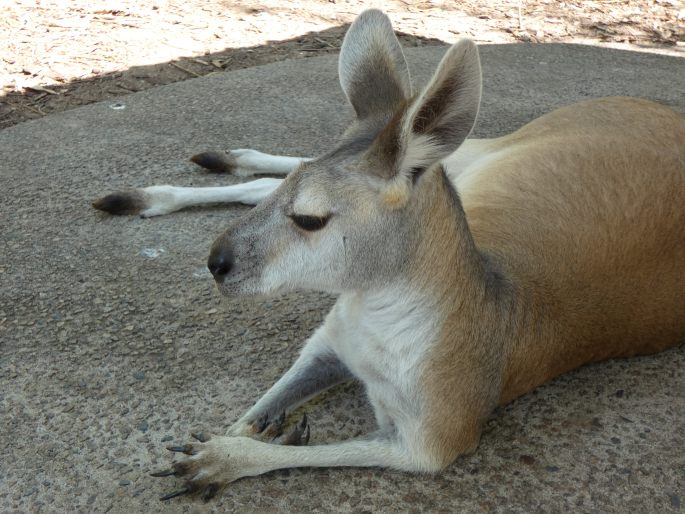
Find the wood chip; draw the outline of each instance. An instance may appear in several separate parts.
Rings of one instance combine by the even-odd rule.
[[[27,104],[25,104],[22,106],[26,108],[29,110],[42,116],[44,116],[47,114],[38,108],[35,108]]]
[[[27,86],[26,89],[27,89],[44,93],[52,95],[59,95],[60,93],[56,91],[44,87],[38,86]]]
[[[186,68],[185,68],[174,62],[170,62],[171,65],[189,74],[193,75],[197,77],[201,77],[202,75],[195,72]]]

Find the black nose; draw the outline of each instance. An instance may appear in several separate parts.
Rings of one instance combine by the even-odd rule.
[[[211,250],[207,265],[209,270],[216,280],[224,278],[231,270],[234,265],[232,251],[219,247]]]

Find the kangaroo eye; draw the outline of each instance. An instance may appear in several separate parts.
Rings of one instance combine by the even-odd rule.
[[[316,231],[324,228],[328,221],[330,216],[323,217],[304,215],[298,215],[294,214],[290,216],[295,225],[302,229],[306,231]]]

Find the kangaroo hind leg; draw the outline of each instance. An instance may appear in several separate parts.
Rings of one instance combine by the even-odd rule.
[[[283,179],[271,178],[262,178],[256,180],[240,184],[218,187],[179,187],[167,185],[155,186],[116,192],[105,196],[92,203],[94,208],[116,215],[133,215],[137,214],[143,217],[152,217],[171,213],[187,207],[211,204],[232,203],[236,202],[254,206],[261,201],[279,186]]]
[[[187,207],[210,204],[239,202],[249,205],[255,205],[261,201],[280,185],[282,179],[272,178],[262,178],[247,183],[218,187],[207,187],[199,188],[164,185],[146,187],[114,192],[97,200],[92,204],[94,208],[116,215],[139,215],[144,218],[167,214]],[[236,149],[224,153],[216,152],[206,152],[194,155],[190,160],[211,171],[230,173],[239,176],[251,176],[263,174],[272,175],[286,175],[294,170],[303,162],[311,160],[310,158],[273,155],[249,149]]]
[[[239,176],[251,176],[259,174],[287,175],[302,163],[311,160],[310,158],[266,154],[252,149],[235,149],[225,152],[205,152],[197,154],[191,157],[191,161],[208,170],[220,173],[229,173]]]

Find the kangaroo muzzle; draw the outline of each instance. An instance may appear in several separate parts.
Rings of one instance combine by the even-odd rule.
[[[213,245],[208,258],[207,266],[214,278],[220,284],[230,272],[233,269],[235,260],[231,245],[226,241],[219,240]]]

